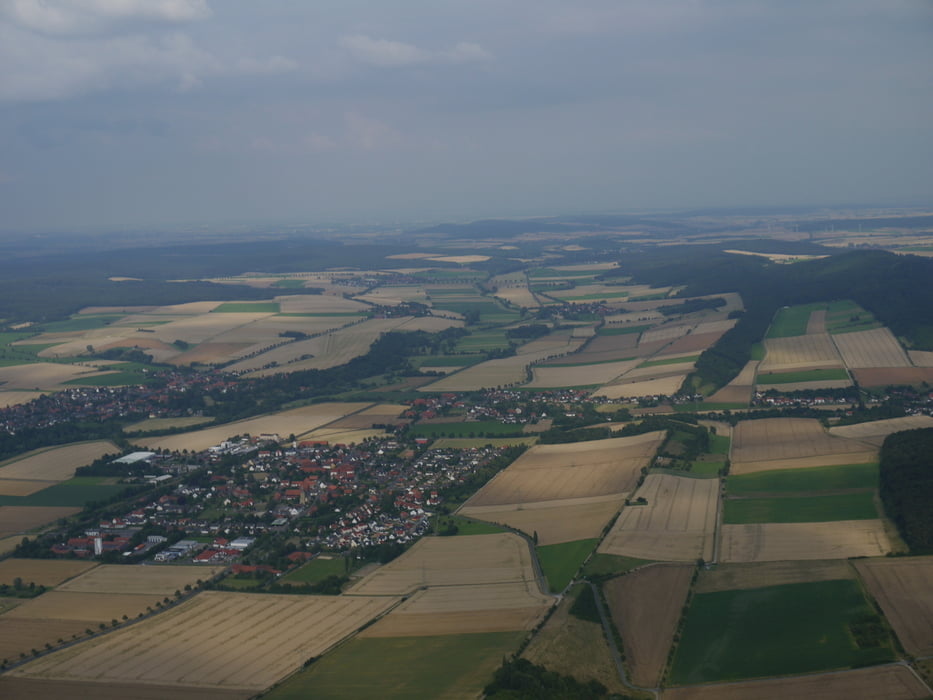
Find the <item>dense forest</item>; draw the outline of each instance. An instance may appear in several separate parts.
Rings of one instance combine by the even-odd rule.
[[[896,524],[904,540],[914,554],[933,554],[933,429],[927,428],[894,433],[886,438],[881,449],[880,474],[880,493],[886,513]]]

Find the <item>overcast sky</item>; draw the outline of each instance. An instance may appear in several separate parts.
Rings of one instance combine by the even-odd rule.
[[[664,0],[0,0],[0,229],[25,231],[245,222],[402,221],[664,208],[851,203],[933,204],[933,2],[888,0],[739,0],[732,2]]]

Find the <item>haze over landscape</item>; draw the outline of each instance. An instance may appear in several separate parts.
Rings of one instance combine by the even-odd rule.
[[[476,1],[311,3],[298,0],[0,0],[0,697],[4,700],[360,700],[784,700],[931,700],[933,687],[933,7],[928,2]]]

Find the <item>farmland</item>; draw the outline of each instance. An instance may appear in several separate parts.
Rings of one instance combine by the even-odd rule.
[[[777,585],[848,579],[854,578],[854,571],[845,560],[829,560],[827,561],[785,561],[737,564],[719,564],[714,569],[701,569],[695,589],[696,593],[762,588]]]
[[[42,560],[9,558],[0,561],[0,583],[12,584],[15,578],[19,577],[25,582],[32,582],[49,587],[58,585],[64,581],[88,570],[97,565],[93,562],[89,562],[62,560]]]
[[[875,328],[877,329],[834,335],[833,339],[847,367],[851,369],[866,368],[879,368],[910,367],[911,363],[904,350],[887,328]]]
[[[891,639],[882,626],[880,632],[855,632],[864,619],[877,618],[854,580],[834,580],[697,594],[688,610],[682,637],[669,675],[675,685],[809,672],[880,663],[894,659]],[[855,639],[860,633],[864,642],[857,646]]]
[[[467,507],[516,504],[627,493],[631,490],[642,467],[646,466],[663,439],[663,432],[653,432],[641,436],[592,441],[563,445],[536,445],[493,479],[466,503]]]
[[[188,566],[158,567],[114,565],[101,565],[61,585],[57,590],[79,593],[122,593],[145,594],[160,596],[172,595],[175,591],[189,585],[193,585],[199,580],[208,580],[221,570],[216,567]]]
[[[552,592],[559,593],[566,588],[584,561],[598,543],[597,538],[537,546],[537,555],[541,568],[547,579]]]
[[[729,495],[742,495],[766,493],[798,493],[844,489],[873,489],[878,487],[879,470],[877,464],[869,462],[860,464],[844,465],[758,472],[739,476],[730,476],[727,483]]]
[[[823,495],[806,497],[802,496],[773,498],[752,498],[726,499],[724,503],[723,522],[727,524],[766,523],[807,523],[846,520],[870,520],[878,517],[871,491],[862,491],[854,493]]]
[[[25,678],[0,677],[0,695],[6,700],[56,700],[67,696],[71,700],[126,700],[131,697],[135,700],[164,700],[167,696],[177,700],[248,700],[254,694],[249,691],[199,687],[193,688],[153,684],[123,683],[108,682],[102,683],[79,681],[61,681]]]
[[[677,561],[694,561],[699,557],[711,560],[719,486],[719,479],[698,479],[660,474],[649,474],[641,488],[634,495],[633,499],[646,498],[646,505],[632,505],[625,508],[600,546],[598,552],[646,559]]]
[[[663,671],[681,612],[686,601],[694,567],[690,565],[653,565],[611,580],[605,586],[605,593],[613,620],[622,637],[625,655],[633,684],[644,687],[657,687]]]
[[[782,523],[722,525],[722,560],[728,562],[778,561],[786,560],[837,559],[864,556],[882,556],[892,549],[881,520],[856,520],[812,523]]]
[[[0,537],[22,533],[27,533],[59,518],[64,518],[79,512],[81,508],[73,507],[53,507],[6,505],[0,507]]]
[[[933,589],[930,584],[933,579],[933,556],[877,560],[862,560],[855,562],[855,566],[870,592],[880,605],[905,649],[911,654],[917,656],[928,656],[933,654]]]
[[[56,679],[133,681],[262,690],[302,665],[308,658],[319,655],[392,605],[393,598],[282,596],[206,592],[168,612],[141,623],[52,654],[13,671],[11,675]],[[223,644],[231,638],[239,640],[236,645]],[[236,608],[237,615],[222,614]]]
[[[828,432],[834,436],[865,441],[880,446],[886,436],[892,433],[912,429],[933,427],[933,416],[921,415],[916,415],[849,425],[831,427]]]
[[[842,367],[842,360],[831,337],[824,333],[788,338],[769,338],[764,341],[766,353],[761,365],[760,371],[789,370],[801,368]]]

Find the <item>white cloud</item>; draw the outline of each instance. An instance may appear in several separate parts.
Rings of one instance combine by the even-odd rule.
[[[347,139],[350,146],[359,150],[368,151],[380,150],[393,147],[400,144],[402,140],[401,134],[393,128],[382,122],[355,112],[347,112],[344,118]]]
[[[379,67],[400,67],[432,63],[462,63],[491,60],[492,55],[478,44],[467,42],[459,42],[451,50],[433,51],[420,48],[412,44],[386,39],[376,39],[362,34],[346,35],[340,39],[340,46],[347,51],[352,58],[359,62]]]
[[[90,33],[101,31],[116,23],[137,22],[183,23],[204,19],[212,14],[205,0],[1,0],[0,5],[0,16],[26,29],[47,34],[64,35]]]

